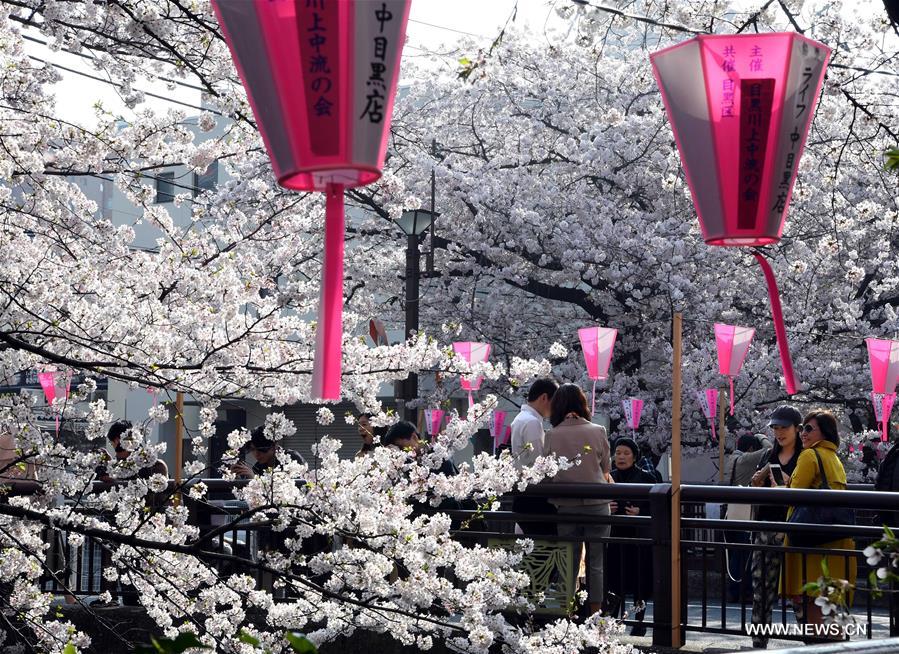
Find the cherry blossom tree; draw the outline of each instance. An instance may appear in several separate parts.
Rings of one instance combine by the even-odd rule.
[[[350,194],[357,213],[348,232],[343,388],[345,397],[378,413],[377,387],[412,373],[472,372],[447,349],[450,335],[488,340],[498,348],[493,363],[477,367],[497,394],[508,396],[539,373],[583,381],[574,334],[583,323],[598,322],[622,330],[613,373],[602,406],[614,416],[621,396],[639,394],[653,407],[649,433],[663,443],[670,418],[670,322],[677,310],[687,315],[684,387],[699,388],[714,382],[712,321],[750,323],[761,328],[739,387],[739,418],[750,425],[756,408],[784,399],[760,276],[746,254],[703,245],[646,54],[696,33],[795,28],[834,47],[834,59],[800,172],[784,242],[769,249],[782,287],[802,400],[863,407],[867,385],[862,336],[896,331],[896,178],[884,172],[881,153],[895,143],[895,39],[877,2],[846,10],[838,3],[758,2],[748,9],[719,2],[668,3],[646,0],[599,8],[556,1],[544,34],[522,33],[509,26],[487,52],[463,44],[451,66],[425,65],[396,111],[388,167],[380,183]],[[3,93],[0,170],[0,342],[4,375],[48,363],[146,386],[189,392],[204,403],[198,455],[222,397],[246,397],[277,406],[311,400],[309,389],[323,211],[320,199],[277,188],[245,95],[209,6],[197,0],[114,0],[102,3],[7,0],[0,7],[0,87]],[[42,470],[36,492],[0,503],[0,583],[12,590],[0,601],[5,629],[43,650],[90,649],[90,636],[53,614],[38,580],[53,569],[42,547],[44,529],[67,531],[72,545],[88,536],[112,553],[106,576],[135,586],[148,613],[168,638],[188,631],[219,651],[251,651],[240,630],[273,651],[285,650],[284,630],[302,630],[316,644],[365,628],[426,649],[439,639],[462,651],[570,652],[592,646],[615,651],[614,628],[596,616],[580,623],[562,619],[532,631],[511,623],[503,611],[528,608],[519,562],[529,545],[508,551],[465,545],[452,538],[448,515],[417,510],[449,498],[472,498],[488,509],[502,494],[552,475],[565,461],[543,459],[521,471],[510,457],[478,457],[451,480],[430,470],[465,444],[496,399],[490,396],[417,457],[383,448],[368,458],[339,460],[335,441],[322,439],[315,468],[295,463],[257,477],[234,491],[249,509],[237,519],[284,534],[285,547],[252,563],[228,554],[188,522],[187,504],[206,500],[206,463],[187,462],[181,502],[146,510],[146,494],[171,492],[163,478],[129,478],[161,454],[141,425],[127,434],[129,458],[110,467],[119,484],[89,494],[100,455],[70,449],[39,429],[26,398],[6,398],[0,408],[0,426],[19,442],[16,464],[34,463]],[[163,79],[202,87],[206,110],[195,123],[199,130],[222,135],[199,140],[186,111],[141,111],[125,124],[99,107],[94,125],[73,124],[53,90],[61,72],[27,57],[23,31],[86,57],[135,109],[142,106],[141,79]],[[372,315],[399,323],[401,235],[391,220],[426,201],[430,169],[435,169],[440,224],[433,242],[438,274],[428,280],[422,299],[422,332],[401,345],[369,347],[359,335]],[[177,164],[201,173],[215,160],[228,171],[230,181],[193,199],[181,188],[176,202],[193,202],[190,224],[178,224],[151,196],[156,173]],[[73,181],[87,176],[109,180],[131,201],[140,220],[159,231],[158,248],[134,249],[134,225],[110,223]],[[100,401],[87,409],[87,439],[101,439],[112,417]],[[314,533],[359,544],[309,555],[302,546]],[[293,429],[273,413],[266,434],[278,441]],[[284,597],[255,585],[258,571],[273,575]],[[90,398],[90,380],[75,395]],[[687,423],[701,429],[697,409]],[[247,435],[233,434],[232,451]]]
[[[707,432],[691,392],[723,381],[717,375],[712,322],[756,326],[757,335],[737,386],[737,416],[744,429],[761,428],[758,413],[786,400],[762,276],[747,250],[705,247],[648,61],[648,53],[700,33],[794,30],[836,47],[799,173],[782,243],[765,248],[780,281],[791,347],[801,387],[794,403],[833,405],[853,418],[853,428],[873,427],[864,336],[896,332],[896,178],[884,172],[881,153],[897,140],[894,101],[896,35],[886,30],[888,19],[879,2],[845,7],[839,3],[760,3],[748,10],[722,9],[720,3],[629,3],[627,11],[561,2],[554,4],[568,37],[506,34],[490,52],[467,53],[463,68],[425,85],[415,85],[398,112],[393,170],[414,196],[427,197],[426,170],[436,167],[440,225],[435,243],[441,275],[429,281],[422,307],[426,326],[440,323],[451,305],[466,336],[496,343],[500,357],[544,352],[554,340],[566,345],[572,354],[555,368],[560,377],[586,382],[575,329],[593,322],[620,329],[611,379],[603,396],[603,410],[618,418],[621,398],[636,394],[655,404],[644,430],[662,449],[667,445],[670,421],[671,315],[680,310],[686,319],[684,375],[689,431],[700,445]],[[378,205],[378,191],[358,193],[371,206]],[[438,143],[437,157],[428,154],[432,139]]]

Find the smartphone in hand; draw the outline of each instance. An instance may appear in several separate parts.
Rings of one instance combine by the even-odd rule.
[[[780,464],[769,464],[769,469],[772,477],[776,486],[784,486],[785,482],[782,470]]]

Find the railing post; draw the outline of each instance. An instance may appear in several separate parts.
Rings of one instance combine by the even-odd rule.
[[[672,520],[671,511],[671,485],[666,483],[654,485],[649,494],[654,572],[653,601],[653,646],[672,647],[672,608],[672,562],[674,558],[671,549]]]

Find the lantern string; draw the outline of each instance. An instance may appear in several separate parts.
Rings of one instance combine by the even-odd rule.
[[[323,399],[336,400],[340,398],[342,345],[343,274],[345,221],[343,185],[329,183],[326,187],[326,207],[324,249],[314,364],[312,384],[312,396]]]
[[[772,269],[763,255],[757,251],[752,252],[761,267],[767,284],[773,321],[784,374],[786,390],[789,395],[794,395],[796,391],[796,384],[782,312],[777,284]]]
[[[595,409],[596,389],[596,385],[597,381],[595,378],[593,381],[592,392],[591,415],[595,415]]]

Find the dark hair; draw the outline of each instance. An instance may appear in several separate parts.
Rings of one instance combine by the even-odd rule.
[[[391,445],[397,440],[411,438],[417,431],[415,425],[407,421],[401,421],[391,426],[381,438],[381,444],[386,446]]]
[[[551,408],[550,423],[554,427],[562,423],[568,413],[575,413],[586,420],[591,421],[591,414],[587,404],[587,399],[580,387],[575,384],[567,383],[560,386],[556,391],[551,400]]]
[[[742,452],[754,452],[760,450],[762,446],[760,438],[756,435],[752,434],[743,434],[738,439],[736,448]]]
[[[109,429],[107,434],[107,438],[110,442],[116,439],[120,439],[122,435],[133,427],[132,421],[126,420],[119,420],[112,424]]]
[[[805,416],[804,423],[807,424],[810,420],[814,419],[817,423],[825,439],[839,447],[840,442],[840,437],[838,431],[838,427],[836,418],[833,413],[827,410],[813,410]]]
[[[250,442],[253,447],[257,449],[262,449],[269,448],[275,445],[274,441],[266,437],[264,431],[264,425],[259,425],[250,432]]]
[[[619,446],[624,446],[632,450],[635,465],[640,460],[639,448],[638,444],[632,439],[628,437],[619,437],[614,443],[612,450],[613,455]]]
[[[549,378],[541,378],[534,381],[529,390],[527,396],[527,401],[529,402],[536,401],[541,395],[546,394],[551,401],[558,388],[558,384],[553,380]]]

